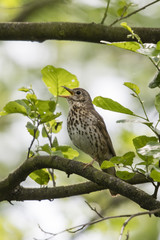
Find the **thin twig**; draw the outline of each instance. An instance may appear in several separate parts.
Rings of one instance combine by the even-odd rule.
[[[54,173],[54,169],[52,169],[48,168],[48,171],[51,176],[53,185],[53,187],[56,187],[56,183]]]
[[[130,214],[125,214],[127,215],[122,215],[107,217],[96,220],[82,224],[69,228],[66,229],[56,233],[47,232],[44,230],[39,226],[40,230],[44,233],[52,236],[49,237],[44,239],[47,240],[48,240],[58,235],[66,232],[75,233],[83,229],[88,226],[90,226],[97,223],[101,222],[105,220],[113,219],[118,218],[129,217],[133,216]],[[39,240],[37,239],[35,238],[35,240]]]
[[[43,124],[44,129],[47,135],[48,141],[49,139],[50,147],[52,147],[52,136],[50,136],[46,128],[45,124]]]
[[[92,207],[86,200],[85,202],[89,207],[89,208],[97,214],[100,218],[104,218],[97,210],[97,209]]]
[[[126,236],[126,240],[130,239],[129,238],[129,232],[127,232]]]
[[[147,121],[149,122],[149,119],[146,111],[142,100],[141,99],[137,93],[137,97],[141,105],[145,116]]]
[[[152,58],[153,57],[149,57],[150,60],[157,69],[159,71],[160,71],[160,67],[159,69],[158,64],[156,64]]]
[[[39,123],[38,121],[36,129],[34,129],[33,139],[32,140],[30,145],[28,149],[27,158],[28,160],[29,158],[30,152],[34,142],[36,138],[36,134],[39,126],[40,125],[40,121]]]
[[[44,129],[47,135],[48,141],[49,139],[50,147],[52,148],[53,147],[52,144],[52,135],[50,135],[46,128],[45,124],[43,124]],[[52,179],[53,187],[57,186],[56,185],[56,183],[54,175],[54,169],[49,169],[48,167],[48,171],[50,174]]]
[[[105,19],[106,20],[109,7],[110,1],[111,0],[108,0],[107,5],[105,10],[104,15],[101,21],[101,24],[104,24]]]
[[[160,211],[160,209],[155,209],[157,210],[148,211],[134,214],[129,217],[124,223],[121,229],[121,232],[118,240],[121,240],[122,238],[122,236],[124,232],[125,228],[129,222],[130,221],[135,217],[144,215],[148,215],[151,216],[151,215],[156,213]]]
[[[45,240],[48,240],[60,234],[67,232],[71,233],[75,233],[83,229],[88,226],[90,226],[103,221],[113,219],[120,218],[129,217],[124,223],[122,227],[121,232],[119,238],[119,240],[123,239],[122,238],[123,233],[126,226],[131,219],[138,216],[147,215],[151,216],[153,214],[160,212],[160,209],[156,209],[156,210],[149,211],[137,213],[135,214],[127,214],[114,216],[106,217],[96,220],[82,224],[66,229],[56,233],[47,232],[44,230],[39,226],[40,230],[44,233],[50,235],[47,239],[46,237]],[[39,240],[37,239],[35,238],[35,240]]]
[[[155,0],[157,1],[154,1],[136,10],[125,16],[119,17],[121,18],[117,18],[114,22],[110,24],[110,27],[117,23],[118,22],[131,16],[141,11],[154,4],[160,1],[160,0]]]

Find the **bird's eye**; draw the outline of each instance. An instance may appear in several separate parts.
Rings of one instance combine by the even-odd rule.
[[[78,95],[82,94],[80,93],[82,92],[78,90],[76,93]]]

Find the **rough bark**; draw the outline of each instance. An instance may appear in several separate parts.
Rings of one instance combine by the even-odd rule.
[[[112,42],[133,41],[131,38],[126,38],[129,33],[127,30],[121,27],[108,27],[101,24],[89,23],[91,24],[81,23],[55,22],[39,23],[32,23],[26,22],[22,23],[14,22],[8,23],[0,23],[0,40],[6,40],[15,41],[19,40],[24,41],[33,41],[42,42],[48,40],[62,40],[79,41],[95,43],[100,43],[101,40]],[[160,39],[160,28],[133,28],[134,32],[140,36],[142,42],[147,43],[157,43]]]
[[[118,193],[128,198],[136,203],[143,208],[148,210],[152,210],[160,208],[160,202],[155,199],[151,196],[145,192],[132,185],[117,178],[101,171],[93,167],[84,168],[84,163],[74,161],[56,156],[37,156],[27,160],[18,168],[14,172],[10,173],[7,178],[0,182],[0,201],[7,200],[9,201],[14,200],[26,200],[27,198],[31,200],[35,199],[38,200],[49,198],[49,199],[60,198],[80,194],[88,193],[92,191],[100,190],[109,188],[109,189]],[[65,172],[69,175],[74,173],[83,177],[92,182],[75,185],[58,187],[51,189],[24,189],[19,186],[27,177],[32,171],[42,168],[52,168],[60,170]],[[19,195],[23,193],[23,198]],[[134,179],[130,181],[133,183]],[[87,190],[87,185],[89,186]]]

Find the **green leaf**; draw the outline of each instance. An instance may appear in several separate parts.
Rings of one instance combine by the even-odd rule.
[[[159,182],[160,182],[160,171],[153,169],[150,174],[150,176],[154,181]]]
[[[133,160],[135,156],[135,153],[130,151],[130,152],[125,153],[122,157],[121,162],[124,166],[128,166],[127,165],[131,166],[133,164]]]
[[[26,127],[31,136],[35,137],[36,140],[38,138],[40,133],[36,126],[34,126],[31,122],[27,122]]]
[[[57,147],[59,146],[57,137],[55,137],[52,143],[52,146],[56,148]]]
[[[135,39],[140,43],[139,45],[141,48],[141,44],[142,46],[143,44],[140,37],[138,36],[140,35],[135,34],[131,27],[129,26],[128,25],[126,22],[122,22],[120,25],[131,33],[131,34],[126,37],[132,37],[130,38]]]
[[[160,87],[160,71],[158,71],[158,72],[155,76],[152,82],[149,83],[149,87],[152,88]]]
[[[41,151],[43,151],[51,155],[52,153],[51,146],[50,148],[49,144],[45,144],[42,146],[40,146]]]
[[[149,137],[145,135],[141,135],[143,136],[139,136],[133,139],[133,143],[136,149],[136,150],[145,146],[148,142],[153,142],[151,141],[156,142],[159,140],[155,137]]]
[[[123,180],[127,180],[133,178],[135,175],[135,173],[133,173],[126,171],[116,171],[116,176],[119,178]]]
[[[42,137],[47,138],[48,138],[48,136],[46,132],[46,129],[43,125],[42,132]]]
[[[35,137],[35,139],[39,139],[38,138],[40,134],[39,130],[37,129],[38,130],[32,130],[28,128],[27,129],[31,136]],[[34,132],[36,131],[36,135]]]
[[[5,111],[1,111],[0,114],[0,116],[5,116],[9,114]]]
[[[35,94],[28,93],[26,96],[27,99],[33,101],[34,101],[38,98],[37,97]]]
[[[123,156],[115,156],[110,159],[110,162],[117,164],[123,164],[123,166],[131,166],[133,164],[133,160],[135,156],[135,153],[130,151],[130,152],[125,153]]]
[[[155,100],[155,106],[159,114],[160,114],[160,93],[156,95]]]
[[[5,107],[3,109],[5,113],[6,111],[6,114],[17,113],[18,113],[28,116],[31,110],[29,106],[25,103],[27,102],[23,100],[14,100],[16,101],[11,101],[7,103]]]
[[[47,112],[51,112],[51,113],[55,111],[56,104],[55,101],[43,100],[39,100],[39,99],[35,102],[37,103],[35,103],[40,115],[42,115],[46,113]]]
[[[51,121],[57,117],[58,116],[50,112],[46,112],[48,113],[44,113],[43,115],[40,115],[40,119],[41,119],[40,123],[43,124],[41,123],[46,123]]]
[[[29,90],[31,89],[24,87],[22,87],[18,89],[18,91],[27,92],[31,91]]]
[[[124,85],[130,89],[135,93],[138,95],[140,92],[140,90],[138,86],[137,85],[130,82],[125,82]]]
[[[114,42],[110,43],[112,42],[101,41],[101,42],[106,44],[108,45],[115,46],[119,48],[125,49],[130,51],[137,52],[138,48],[139,50],[140,48],[141,47],[139,43],[131,41],[132,42]]]
[[[94,97],[93,104],[94,104],[98,107],[100,107],[106,110],[108,110],[121,113],[132,115],[134,115],[134,114],[130,109],[126,108],[117,102],[109,98],[106,98],[99,96],[95,98]]]
[[[121,120],[117,120],[116,123],[139,123],[149,126],[149,127],[153,125],[153,123],[151,122],[145,122],[135,119],[119,119]]]
[[[111,162],[115,164],[120,164],[121,158],[121,156],[115,156],[111,158],[110,161]]]
[[[129,25],[128,27],[128,24],[126,22],[122,22],[120,25],[131,33],[133,33],[133,31]]]
[[[48,122],[52,120],[57,117],[57,114],[52,113],[55,111],[56,104],[55,101],[43,100],[38,99],[36,100],[35,101],[35,106],[36,110],[35,110],[39,116],[41,124],[44,123]],[[34,118],[34,115],[33,116]]]
[[[69,88],[74,88],[79,86],[79,83],[76,76],[72,74],[66,70],[62,68],[56,68],[50,65],[49,65],[47,66],[41,70],[42,75],[42,79],[46,85],[49,91],[55,96],[61,95],[62,94],[67,91],[61,86],[65,86]]]
[[[156,47],[157,50],[160,50],[160,41],[158,41]]]
[[[55,149],[54,152],[52,147],[52,156],[55,156],[64,157],[63,153],[59,150],[56,151]]]
[[[32,179],[37,183],[41,185],[47,185],[50,179],[50,176],[46,169],[39,169],[41,170],[37,170],[33,172],[29,175],[31,179]]]
[[[127,12],[127,8],[128,7],[124,6],[123,7],[118,9],[117,11],[117,15],[121,17],[122,16],[126,16]]]
[[[151,156],[141,155],[143,154],[139,153],[139,149],[144,147],[148,143],[154,141],[152,142],[156,142],[159,140],[155,137],[150,137],[143,135],[144,136],[139,136],[133,139],[133,143],[137,152],[138,156],[143,160],[145,161],[147,165],[150,165],[153,161],[153,157]]]
[[[28,130],[29,129],[34,130],[36,129],[36,125],[35,127],[31,122],[27,122],[26,126]]]
[[[59,146],[52,148],[53,153],[55,151],[61,151],[64,157],[69,159],[73,159],[74,157],[78,157],[79,155],[79,153],[75,150],[73,149],[69,146]]]
[[[64,122],[58,122],[55,120],[54,120],[50,122],[50,124],[52,128],[52,132],[54,133],[58,133],[62,128],[62,123]]]
[[[147,156],[151,156],[155,159],[158,158],[156,159],[160,159],[160,143],[153,141],[152,142],[148,142],[144,147],[137,149],[137,152],[142,155]]]
[[[103,161],[101,165],[101,169],[106,169],[112,167],[116,166],[113,164],[115,163],[113,163],[109,161]]]

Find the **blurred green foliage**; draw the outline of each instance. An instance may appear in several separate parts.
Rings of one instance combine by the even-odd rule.
[[[23,235],[21,231],[19,229],[15,227],[13,223],[10,222],[10,221],[3,217],[1,217],[0,220],[0,234],[1,240],[9,240],[7,239],[14,240],[21,240],[23,239]]]

